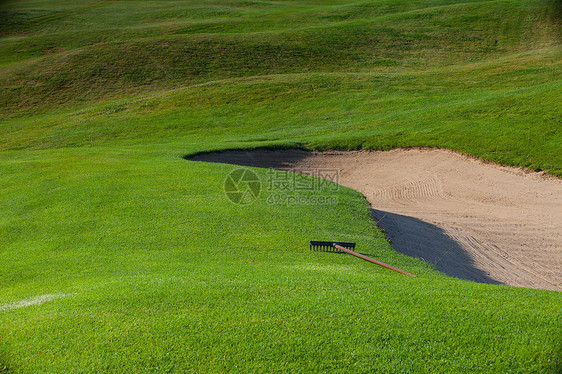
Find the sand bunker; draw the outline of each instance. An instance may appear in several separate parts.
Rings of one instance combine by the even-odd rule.
[[[340,184],[362,192],[371,203],[374,219],[379,227],[387,230],[394,249],[402,253],[431,262],[441,271],[449,275],[478,282],[562,291],[562,180],[539,173],[525,171],[515,168],[498,166],[445,150],[400,149],[386,152],[326,152],[316,153],[300,151],[236,151],[199,155],[190,159],[269,168],[293,168],[297,169],[326,168],[340,170]]]

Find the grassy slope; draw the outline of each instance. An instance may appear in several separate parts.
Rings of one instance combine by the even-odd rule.
[[[395,1],[333,5],[314,5],[275,3],[257,3],[253,6],[237,2],[219,2],[214,6],[194,3],[171,2],[114,2],[86,11],[78,6],[69,15],[47,1],[42,11],[51,18],[37,25],[30,21],[19,27],[8,28],[1,49],[4,62],[0,71],[0,81],[7,89],[1,103],[8,109],[4,114],[20,113],[29,107],[35,114],[39,108],[49,108],[55,104],[86,102],[149,89],[158,89],[233,77],[300,72],[389,70],[388,66],[411,70],[473,61],[515,52],[552,46],[561,26],[544,19],[557,17],[542,1],[459,2],[450,0],[411,2],[398,6]],[[26,11],[26,6],[16,3],[8,9],[8,20]]]
[[[496,161],[545,170],[561,176],[561,135],[560,45],[561,25],[556,8],[549,1],[439,2],[421,1],[398,5],[393,1],[384,2],[323,5],[271,3],[241,4],[236,2],[204,7],[199,4],[144,2],[130,11],[132,4],[117,2],[91,8],[78,7],[71,13],[51,5],[40,9],[52,17],[37,25],[30,20],[11,30],[0,45],[5,63],[0,66],[0,81],[3,85],[3,150],[144,142],[152,140],[184,142],[195,134],[202,140],[209,134],[218,147],[232,147],[234,143],[282,141],[317,148],[382,148],[413,145],[450,147]],[[24,4],[7,7],[13,14],[26,14]],[[114,101],[105,100],[137,92],[143,94]],[[101,101],[98,106],[81,108],[83,102]],[[121,15],[114,20],[111,11]],[[99,31],[107,23],[108,31]]]
[[[497,161],[543,169],[562,176],[560,20],[553,1],[389,1],[361,3],[224,1],[178,2],[9,2],[3,6],[0,77],[3,88],[0,130],[0,304],[4,305],[44,294],[63,293],[69,296],[40,305],[0,312],[0,364],[15,372],[119,371],[358,371],[424,371],[527,372],[560,370],[561,293],[475,284],[445,277],[424,263],[395,253],[369,220],[369,208],[362,196],[348,189],[322,193],[338,197],[338,205],[289,206],[267,205],[266,194],[251,206],[239,207],[227,202],[221,187],[230,167],[182,161],[184,154],[224,148],[303,145],[313,148],[380,148],[415,145],[451,147]],[[405,278],[345,256],[306,252],[308,239],[334,239],[357,241],[362,252],[420,275],[417,279]]]
[[[171,146],[212,144],[215,149],[268,144],[302,144],[314,148],[372,149],[414,145],[452,148],[500,162],[546,170],[555,175],[562,175],[562,105],[562,88],[557,74],[562,70],[559,50],[522,53],[491,62],[475,63],[458,67],[413,73],[364,73],[350,74],[334,73],[269,76],[227,80],[205,85],[137,97],[39,117],[16,119],[5,121],[3,149],[37,149],[110,144],[143,144],[156,139]]]
[[[482,285],[449,278],[432,270],[428,264],[395,253],[371,225],[367,203],[355,192],[344,188],[337,193],[338,205],[296,206],[269,206],[263,199],[247,208],[227,203],[221,187],[229,166],[189,163],[155,148],[44,151],[5,154],[2,166],[2,264],[2,302],[7,303],[45,294],[63,293],[71,296],[40,305],[1,312],[1,350],[6,364],[16,372],[65,372],[77,367],[85,371],[160,371],[164,369],[210,371],[412,371],[511,371],[555,370],[560,328],[560,295],[554,292]],[[418,279],[407,278],[351,257],[306,251],[309,238],[328,239],[356,240],[362,252],[420,275]]]

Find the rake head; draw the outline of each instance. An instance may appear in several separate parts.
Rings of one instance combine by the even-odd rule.
[[[355,243],[347,242],[338,242],[318,241],[310,241],[310,250],[330,252],[343,252],[340,250],[333,246],[335,244],[340,246],[351,250],[355,249],[356,244]]]
[[[354,251],[356,244],[347,242],[338,242],[316,241],[310,241],[310,249],[312,250],[332,252],[345,252],[352,255],[394,271],[407,275],[414,277],[417,276],[413,274],[376,260]]]

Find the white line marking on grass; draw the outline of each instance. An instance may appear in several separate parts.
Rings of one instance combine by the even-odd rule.
[[[70,295],[67,294],[44,294],[46,295],[41,295],[30,299],[12,303],[0,304],[0,312],[9,310],[14,309],[37,305],[53,300],[62,298]]]

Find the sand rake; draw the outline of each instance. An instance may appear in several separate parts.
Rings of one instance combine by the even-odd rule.
[[[392,266],[363,255],[352,250],[355,249],[356,245],[355,243],[347,242],[339,242],[317,241],[310,241],[310,249],[312,250],[330,252],[344,252],[389,269],[406,275],[416,277],[416,275],[402,270]]]

